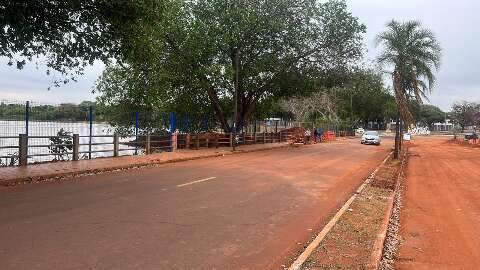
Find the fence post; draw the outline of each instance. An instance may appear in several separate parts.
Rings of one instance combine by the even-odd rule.
[[[113,139],[113,144],[114,148],[113,153],[114,151],[114,157],[118,157],[119,155],[119,137],[117,133],[115,133]]]
[[[173,152],[177,150],[177,136],[178,136],[177,132],[173,132],[172,134],[171,132],[171,152]]]
[[[243,144],[243,145],[247,145],[246,136],[246,132],[243,132],[242,136]]]
[[[233,135],[234,134],[230,133],[230,147],[234,146],[233,145]]]
[[[73,161],[78,161],[79,159],[79,134],[73,134],[73,155],[72,157]]]
[[[89,106],[89,159],[93,158],[92,157],[92,152],[91,154],[92,148],[92,141],[93,123],[93,107],[91,106]]]
[[[215,133],[215,148],[218,148],[219,142],[219,134],[217,133]]]
[[[138,155],[138,138],[139,122],[139,112],[136,112],[135,115],[135,153],[133,154]]]
[[[253,134],[253,143],[256,144],[257,142],[257,134],[255,131]]]
[[[185,138],[185,142],[186,146],[185,147],[186,149],[190,149],[191,143],[191,134],[189,133],[187,133]]]
[[[195,148],[197,151],[200,147],[200,136],[197,132],[195,140]]]
[[[266,132],[263,132],[263,142],[265,145],[266,141]]]
[[[27,134],[19,134],[19,165],[22,166],[26,166],[28,162],[28,138]]]
[[[28,137],[29,133],[29,123],[30,107],[30,101],[28,101],[26,102],[25,113],[25,129],[26,127],[25,133]]]
[[[148,134],[146,136],[146,144],[145,149],[146,155],[152,154],[151,153],[151,136],[152,135]]]

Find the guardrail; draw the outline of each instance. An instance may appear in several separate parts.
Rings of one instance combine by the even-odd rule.
[[[11,160],[10,165],[16,165],[25,166],[30,163],[37,162],[34,157],[45,157],[49,156],[53,157],[53,161],[57,161],[70,160],[77,161],[83,158],[88,159],[95,158],[95,154],[102,153],[112,153],[108,156],[119,157],[123,151],[132,151],[128,154],[138,155],[140,150],[147,155],[154,152],[165,151],[174,151],[177,149],[193,149],[227,147],[232,147],[235,141],[237,145],[243,145],[286,142],[291,140],[293,134],[283,131],[275,133],[274,132],[252,133],[238,133],[236,140],[231,133],[214,133],[180,134],[176,133],[165,135],[135,135],[135,140],[121,143],[119,134],[109,135],[83,135],[75,134],[63,136],[29,136],[25,134],[20,134],[17,136],[0,136],[0,140],[5,139],[19,142],[15,145],[8,145],[0,144],[0,154],[2,149],[15,149],[15,154],[0,155],[0,159]],[[96,142],[94,138],[103,138],[103,142]],[[41,142],[48,139],[49,143]],[[99,146],[107,146],[100,149]]]
[[[0,145],[0,150],[7,149],[5,150],[13,149],[16,151],[14,154],[0,155],[0,160],[4,159],[17,160],[9,165],[15,165],[18,161],[18,165],[23,166],[27,165],[29,160],[35,157],[53,156],[53,160],[64,160],[65,157],[74,161],[79,161],[81,156],[92,160],[92,154],[99,153],[111,153],[111,157],[119,157],[121,152],[130,151],[137,155],[140,149],[144,149],[145,154],[149,154],[154,151],[173,151],[176,147],[175,141],[177,134],[165,136],[141,135],[136,136],[136,141],[120,142],[120,137],[118,134],[110,135],[102,135],[82,136],[78,134],[63,136],[28,136],[25,134],[19,134],[19,136],[0,136],[0,139],[18,140],[18,145]],[[110,138],[110,141],[94,142],[94,138]],[[43,139],[48,139],[51,143],[38,143]],[[92,149],[99,146],[110,146],[105,149]],[[81,142],[81,138],[89,139],[86,142]],[[44,150],[37,151],[33,150],[39,148]],[[88,148],[82,151],[81,148]],[[55,143],[58,141],[62,143]]]

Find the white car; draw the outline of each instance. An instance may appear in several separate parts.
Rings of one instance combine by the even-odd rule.
[[[381,141],[378,131],[366,131],[362,136],[361,140],[361,144],[371,144],[380,145]]]
[[[364,135],[362,134],[366,131],[362,128],[357,128],[355,131],[356,134]]]

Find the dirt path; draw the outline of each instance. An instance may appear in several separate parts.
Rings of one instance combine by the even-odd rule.
[[[371,172],[384,158],[392,144],[386,141],[383,146],[363,146],[355,139],[335,143],[243,154],[171,164],[162,166],[81,177],[71,181],[33,184],[0,190],[0,269],[222,269],[278,269],[296,255],[312,235],[312,229],[321,228]]]
[[[407,171],[406,185],[401,220],[401,234],[402,240],[395,269],[480,269],[480,231],[478,227],[480,223],[480,151],[469,147],[451,144],[447,143],[445,138],[417,138],[410,149],[411,155]]]

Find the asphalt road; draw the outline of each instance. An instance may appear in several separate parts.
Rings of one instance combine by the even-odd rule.
[[[82,177],[65,181],[25,185],[0,190],[0,269],[230,269],[277,269],[291,261],[313,234],[320,229],[386,155],[392,142],[386,141],[381,147],[361,145],[357,139],[327,144],[251,153],[170,164],[154,167]]]

